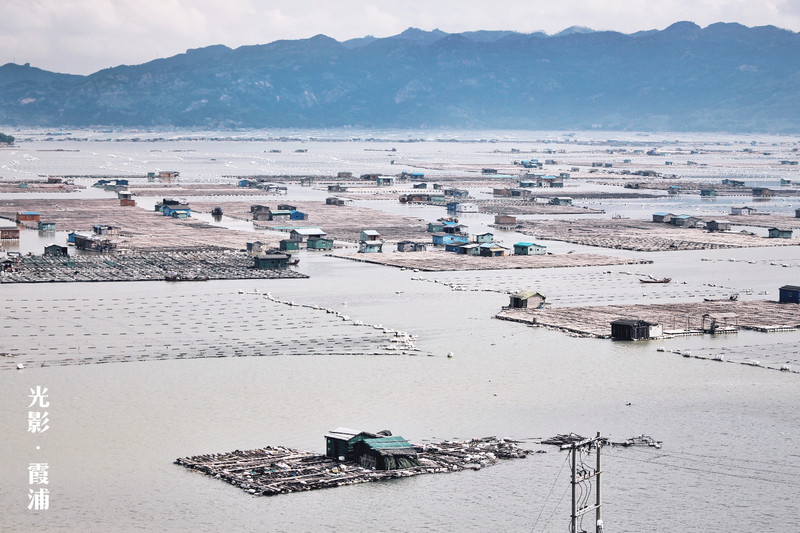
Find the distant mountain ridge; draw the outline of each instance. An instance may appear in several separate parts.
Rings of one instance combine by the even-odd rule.
[[[736,23],[718,23],[702,28],[691,22],[680,22],[663,29],[626,34],[572,27],[550,37],[542,32],[527,34],[505,31],[479,31],[456,34],[410,28],[395,36],[384,38],[367,37],[340,42],[323,35],[232,49],[219,44],[138,65],[121,65],[84,76],[52,73],[26,65],[6,64],[0,68],[0,124],[13,126],[72,127],[92,126],[214,128],[320,127],[580,129],[797,133],[800,129],[800,34],[770,26],[748,28]]]

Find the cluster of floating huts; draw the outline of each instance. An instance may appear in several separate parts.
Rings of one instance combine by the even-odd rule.
[[[670,224],[677,227],[690,228],[703,228],[711,232],[715,232],[730,231],[732,224],[729,220],[717,219],[706,221],[700,218],[686,214],[675,214],[667,212],[657,212],[652,214],[652,221],[656,223],[661,223]],[[792,229],[783,229],[775,227],[768,229],[768,238],[791,238],[793,233]],[[747,207],[733,207],[731,210],[731,215],[748,215],[754,213],[755,209]]]

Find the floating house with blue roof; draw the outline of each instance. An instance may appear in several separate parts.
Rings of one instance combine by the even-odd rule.
[[[542,255],[546,253],[546,246],[540,245],[530,242],[519,242],[514,244],[514,255]]]

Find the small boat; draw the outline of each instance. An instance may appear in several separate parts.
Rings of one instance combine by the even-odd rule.
[[[295,258],[287,260],[287,265],[291,266],[299,264],[299,258]]]
[[[657,279],[658,278],[654,278],[650,277],[652,278],[644,279],[641,278],[638,280],[642,283],[669,283],[671,282],[671,278],[666,278],[668,277]]]

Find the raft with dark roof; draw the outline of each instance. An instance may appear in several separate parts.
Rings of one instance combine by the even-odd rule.
[[[412,447],[416,454],[416,465],[405,468],[378,469],[348,460],[342,461],[311,452],[282,447],[272,447],[243,451],[237,450],[227,453],[202,455],[177,459],[175,463],[227,482],[251,494],[265,496],[340,486],[423,474],[453,472],[468,469],[476,470],[495,464],[501,460],[526,457],[531,451],[520,448],[515,441],[486,437],[464,441],[448,441]],[[403,438],[387,437],[387,446],[371,446],[381,457],[409,457],[409,444]],[[382,438],[363,438],[365,447]]]

